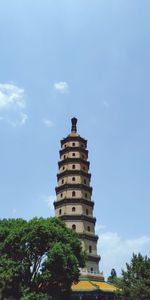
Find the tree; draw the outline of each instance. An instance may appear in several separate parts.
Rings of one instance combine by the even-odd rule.
[[[35,218],[27,222],[26,220],[18,219],[0,220],[0,299],[50,299],[51,298],[45,298],[55,294],[60,295],[64,292],[69,292],[72,282],[77,281],[79,277],[79,268],[85,266],[85,254],[82,250],[81,243],[76,233],[69,229],[67,229],[64,223],[58,219],[54,218]],[[34,295],[38,293],[37,298]],[[40,297],[39,293],[42,293],[41,298]]]
[[[136,255],[134,253],[130,264],[126,264],[127,268],[127,270],[126,271],[122,271],[122,286],[121,299],[124,300],[146,300],[150,299],[150,259],[146,256],[144,257],[140,254]]]
[[[109,283],[113,283],[117,276],[116,270],[113,268],[111,271],[111,275],[109,276],[107,280]]]
[[[115,298],[116,300],[120,300],[121,299],[120,296],[121,298],[120,292],[122,288],[122,277],[118,277],[115,269],[113,268],[111,271],[111,275],[108,277],[107,282],[111,284],[117,288],[117,290],[115,294]]]

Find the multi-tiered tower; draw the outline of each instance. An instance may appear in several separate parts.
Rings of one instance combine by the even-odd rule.
[[[78,134],[76,125],[77,123],[77,119],[72,117],[72,124],[71,133],[65,138],[61,141],[60,160],[58,163],[59,168],[59,172],[57,175],[58,186],[56,188],[56,192],[57,198],[54,203],[55,209],[55,215],[65,221],[67,227],[71,228],[76,231],[79,235],[82,242],[83,249],[87,251],[88,257],[86,264],[86,268],[81,271],[84,273],[99,273],[99,266],[98,266],[100,258],[97,254],[97,243],[98,237],[95,233],[95,224],[96,220],[93,216],[93,211],[94,203],[91,199],[92,193],[92,188],[90,185],[91,174],[89,172],[89,166],[87,145],[87,141]]]

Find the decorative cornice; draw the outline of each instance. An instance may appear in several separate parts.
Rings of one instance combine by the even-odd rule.
[[[85,148],[87,145],[87,140],[86,140],[83,138],[79,136],[69,136],[71,135],[68,136],[62,140],[61,141],[61,146],[63,146],[66,142],[71,141],[76,142],[74,141],[78,141],[81,142],[85,144]]]
[[[90,181],[91,175],[90,173],[86,173],[85,171],[79,170],[66,170],[62,172],[57,174],[57,179],[59,179],[65,176],[70,176],[79,175],[89,178]]]
[[[72,190],[77,190],[88,191],[91,195],[92,193],[92,187],[84,185],[85,184],[71,184],[67,183],[69,184],[64,184],[60,186],[55,188],[56,194],[58,194],[60,192],[71,189],[71,190],[74,189]]]
[[[89,222],[95,224],[96,222],[96,218],[84,215],[79,215],[75,214],[77,215],[71,215],[68,214],[64,215],[58,217],[65,221],[76,221],[80,220]]]
[[[97,235],[92,235],[85,233],[78,233],[81,239],[86,240],[96,241],[97,243],[98,237]]]
[[[67,158],[60,161],[58,163],[59,168],[63,165],[67,163],[73,163],[73,164],[77,163],[81,163],[85,164],[89,169],[90,162],[82,159],[81,158],[77,158],[75,157],[73,158]]]
[[[65,198],[64,199],[57,201],[54,202],[54,205],[55,209],[62,206],[63,205],[69,204],[67,205],[76,204],[84,204],[93,208],[94,207],[94,203],[95,202],[91,201],[81,198],[68,198],[70,199]]]
[[[63,149],[62,148],[59,152],[61,156],[62,155],[66,153],[74,151],[72,152],[81,152],[85,154],[87,158],[88,156],[88,150],[85,149],[81,147],[67,147]]]
[[[91,256],[93,255],[88,255],[88,260],[94,262],[99,262],[101,259],[102,258],[98,255],[93,256],[95,255]]]

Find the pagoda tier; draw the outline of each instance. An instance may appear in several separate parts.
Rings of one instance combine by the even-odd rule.
[[[98,237],[95,233],[95,226],[96,220],[93,215],[93,211],[94,203],[91,199],[92,193],[92,188],[90,185],[91,175],[89,172],[89,168],[90,164],[88,160],[87,140],[79,136],[76,125],[78,119],[74,118],[72,120],[72,126],[71,133],[65,138],[61,140],[60,161],[58,162],[59,172],[57,175],[57,180],[58,184],[56,188],[56,195],[57,199],[54,203],[55,211],[55,215],[65,221],[67,227],[70,228],[78,233],[81,240],[83,249],[87,252],[87,256],[86,267],[80,272],[99,273],[99,266],[98,266],[100,258],[97,254],[97,243]]]

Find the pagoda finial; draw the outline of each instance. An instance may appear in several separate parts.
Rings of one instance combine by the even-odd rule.
[[[71,132],[74,133],[78,132],[77,131],[77,125],[76,127],[77,122],[77,118],[73,117],[71,120],[72,124]]]

